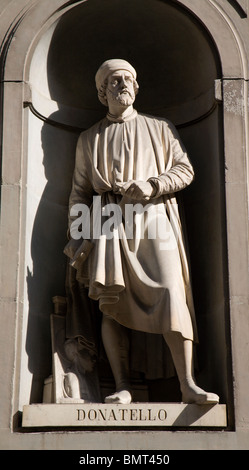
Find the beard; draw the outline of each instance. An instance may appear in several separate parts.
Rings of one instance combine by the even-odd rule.
[[[120,93],[117,94],[117,95],[107,88],[106,91],[107,101],[109,101],[109,100],[113,103],[119,104],[122,106],[126,107],[132,105],[135,99],[135,93],[131,93],[128,91],[124,91]]]

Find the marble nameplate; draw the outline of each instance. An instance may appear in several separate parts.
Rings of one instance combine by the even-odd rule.
[[[133,403],[129,405],[109,404],[80,404],[64,403],[62,404],[37,404],[24,406],[22,424],[23,427],[123,427],[167,427],[171,426],[182,427],[226,427],[227,423],[226,414],[226,405],[190,405],[179,403]]]

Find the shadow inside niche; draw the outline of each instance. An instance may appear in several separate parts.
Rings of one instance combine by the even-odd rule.
[[[29,307],[26,346],[28,357],[28,367],[33,376],[29,403],[42,402],[43,385],[44,379],[51,374],[51,362],[52,358],[51,349],[50,315],[53,311],[52,297],[56,295],[65,295],[65,282],[67,261],[63,251],[67,241],[68,202],[74,165],[76,143],[78,137],[77,133],[69,132],[48,124],[44,123],[41,133],[41,143],[43,151],[43,159],[44,173],[47,181],[41,196],[32,227],[31,247],[30,248],[33,266],[32,272],[28,267],[27,276],[27,284]],[[49,117],[55,121],[60,121],[60,110]],[[40,178],[35,173],[32,178]]]

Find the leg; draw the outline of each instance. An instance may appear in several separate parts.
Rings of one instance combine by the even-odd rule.
[[[113,403],[130,404],[132,399],[130,390],[131,390],[129,378],[129,339],[127,333],[127,329],[114,320],[110,317],[103,315],[102,326],[102,338],[106,353],[114,376],[116,387],[116,393],[105,398],[105,403]]]
[[[193,344],[191,340],[184,339],[180,333],[175,332],[171,332],[164,335],[164,338],[170,349],[180,384],[182,395],[182,399],[184,403],[209,404],[219,403],[219,398],[216,394],[207,392],[203,390],[195,384],[193,372]]]

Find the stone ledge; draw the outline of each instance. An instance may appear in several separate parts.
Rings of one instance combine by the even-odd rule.
[[[39,404],[25,405],[23,409],[22,425],[24,428],[33,427],[125,427],[173,427],[227,427],[226,405],[200,405],[176,403],[133,403],[129,405],[109,404],[80,404],[64,403],[62,404]]]

